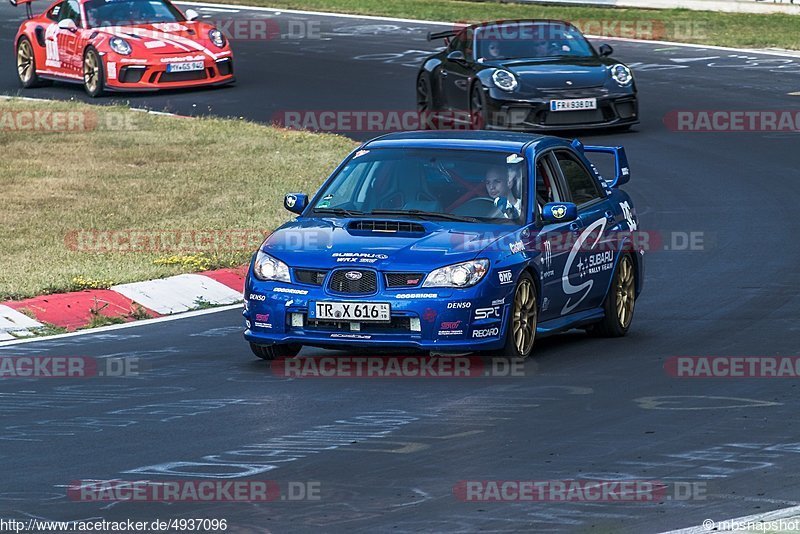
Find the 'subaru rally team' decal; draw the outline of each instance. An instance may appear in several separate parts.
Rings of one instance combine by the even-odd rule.
[[[571,249],[562,274],[562,289],[566,295],[574,295],[578,293],[583,292],[579,299],[573,303],[570,296],[561,311],[561,316],[569,313],[577,307],[588,295],[594,284],[594,280],[590,278],[579,285],[573,285],[569,280],[569,274],[571,270],[575,259],[577,255],[583,248],[583,244],[596,229],[597,231],[597,236],[588,249],[594,249],[602,237],[606,226],[607,218],[601,218],[585,229],[576,240]]]

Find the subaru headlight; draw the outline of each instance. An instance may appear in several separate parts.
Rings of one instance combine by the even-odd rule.
[[[283,262],[259,250],[254,265],[254,274],[257,279],[264,281],[277,281],[291,283],[289,271],[289,267]]]
[[[129,43],[125,39],[118,37],[112,37],[109,42],[110,48],[115,52],[121,55],[127,55],[131,54],[132,49]]]
[[[214,45],[220,48],[224,47],[226,41],[224,35],[220,30],[216,29],[211,29],[208,34],[211,41]]]
[[[472,286],[479,282],[487,272],[489,264],[489,260],[485,259],[480,259],[446,266],[435,270],[428,274],[424,282],[422,287],[448,287],[463,288]]]
[[[511,72],[501,69],[493,71],[492,80],[496,86],[502,90],[509,92],[513,91],[519,86],[516,77]]]
[[[611,76],[618,84],[622,86],[626,86],[630,84],[633,78],[631,70],[626,66],[622,64],[615,64],[610,68]]]

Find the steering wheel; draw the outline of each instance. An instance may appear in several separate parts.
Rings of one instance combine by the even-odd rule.
[[[474,198],[462,204],[452,211],[453,215],[461,215],[478,217],[497,218],[502,218],[503,214],[494,203],[494,199],[487,197],[480,197],[478,198]]]

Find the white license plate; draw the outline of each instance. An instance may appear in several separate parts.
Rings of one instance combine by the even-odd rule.
[[[584,110],[592,110],[597,109],[597,103],[596,98],[588,98],[586,99],[576,99],[554,100],[550,100],[550,111],[561,111]]]
[[[167,65],[167,72],[186,72],[202,70],[204,69],[204,63],[201,61],[196,61],[194,62],[171,63]]]
[[[358,322],[391,322],[391,308],[389,303],[340,302],[329,302],[323,301],[314,303],[314,316],[310,319]]]

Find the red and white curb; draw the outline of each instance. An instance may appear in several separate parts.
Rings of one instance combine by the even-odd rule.
[[[131,321],[145,314],[150,317],[178,314],[207,307],[235,304],[242,301],[246,266],[233,269],[224,269],[194,274],[185,274],[159,279],[113,286],[109,289],[87,290],[60,294],[46,295],[18,301],[0,302],[0,341],[8,341],[36,335],[38,330],[53,325],[71,331],[87,326],[99,315]]]

